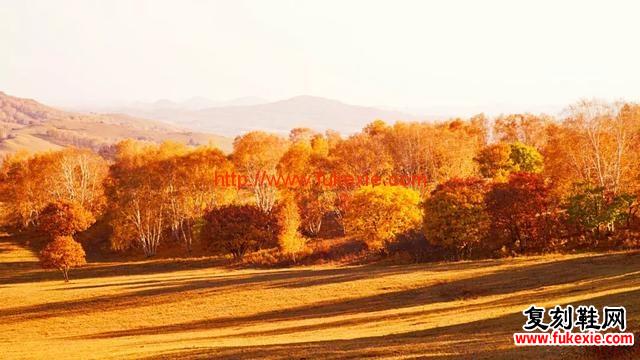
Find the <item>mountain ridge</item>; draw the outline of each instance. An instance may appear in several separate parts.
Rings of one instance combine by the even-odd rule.
[[[194,130],[211,132],[228,136],[236,136],[252,130],[260,130],[283,134],[296,127],[308,127],[320,131],[331,129],[338,131],[344,134],[349,134],[359,131],[367,124],[377,119],[381,119],[390,122],[401,120],[408,121],[424,121],[426,118],[394,110],[387,110],[374,107],[348,104],[338,100],[309,95],[300,95],[290,98],[260,104],[216,106],[195,110],[177,107],[167,108],[138,109],[130,107],[116,108],[111,110],[116,112],[144,118],[151,118],[187,127]]]

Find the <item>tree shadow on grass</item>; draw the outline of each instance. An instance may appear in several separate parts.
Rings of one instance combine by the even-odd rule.
[[[524,301],[544,301],[551,296],[562,296],[568,292],[574,295],[588,295],[596,289],[600,291],[622,289],[640,285],[640,262],[637,255],[613,254],[592,258],[577,258],[500,271],[469,278],[447,282],[438,282],[412,289],[386,292],[363,297],[334,301],[317,302],[307,305],[258,313],[252,315],[232,317],[217,317],[189,322],[131,329],[94,334],[83,338],[107,338],[146,335],[238,327],[264,323],[268,323],[368,314],[388,310],[399,310],[428,304],[452,302],[457,300],[480,299],[487,296],[502,295],[503,299],[487,301],[474,306],[481,308],[496,308],[520,304]],[[398,319],[404,316],[408,318],[433,315],[443,311],[452,311],[446,307],[442,310],[429,310],[393,315]],[[521,297],[520,291],[529,291],[526,300]],[[296,274],[289,274],[291,282],[296,280]],[[566,285],[568,288],[554,288],[555,285]],[[588,266],[589,272],[579,270]]]
[[[214,291],[218,294],[224,291],[234,291],[238,286],[244,289],[270,287],[313,277],[329,277],[346,272],[363,272],[372,276],[385,276],[399,272],[411,272],[407,269],[378,267],[370,272],[359,268],[294,269],[256,272],[236,272],[217,269],[218,272],[193,276],[179,273],[169,274],[169,268],[162,266],[163,271],[151,271],[142,264],[118,264],[111,266],[102,265],[94,269],[82,268],[74,273],[74,278],[70,284],[62,284],[54,291],[70,291],[113,286],[123,288],[120,293],[113,295],[98,296],[76,300],[68,300],[35,305],[14,307],[0,310],[0,320],[13,322],[62,316],[120,309],[126,307],[134,307],[165,304],[190,298],[195,291],[202,297],[203,291]],[[107,276],[142,274],[147,273],[167,273],[167,279],[149,279],[129,281],[125,278],[122,282],[106,282],[102,284],[74,285],[73,280],[98,277],[103,273]],[[183,270],[174,268],[175,263],[169,263],[174,271]],[[188,269],[196,268],[192,263],[188,263]],[[203,268],[210,267],[205,260]],[[154,270],[159,264],[150,264]]]
[[[640,349],[638,344],[631,348],[623,348],[611,349],[547,347],[516,347],[513,343],[512,333],[521,332],[525,319],[520,312],[494,318],[472,321],[461,324],[444,326],[423,330],[380,336],[363,337],[352,339],[286,343],[274,345],[199,348],[184,348],[149,356],[146,360],[154,360],[175,358],[188,359],[204,359],[208,358],[235,359],[251,358],[272,359],[305,359],[322,357],[324,359],[340,359],[381,358],[399,356],[406,357],[422,357],[432,359],[517,359],[521,358],[538,359],[636,359],[640,354]],[[638,315],[640,296],[640,289],[614,294],[590,298],[582,302],[601,307],[605,305],[624,305],[628,310],[628,314],[635,310],[629,322],[636,329],[640,319]],[[271,335],[265,332],[264,336]]]
[[[104,277],[126,276],[167,273],[185,270],[199,269],[215,267],[221,266],[224,262],[216,258],[202,258],[198,259],[171,259],[153,260],[140,262],[122,263],[93,263],[86,266],[70,270],[70,276],[72,280],[97,278]],[[25,263],[25,271],[16,272],[9,262],[4,265],[0,265],[0,284],[10,284],[31,283],[45,281],[54,281],[62,279],[58,271],[41,269],[36,261],[35,263]]]

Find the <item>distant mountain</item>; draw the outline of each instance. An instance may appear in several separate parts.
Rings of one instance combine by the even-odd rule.
[[[238,106],[247,106],[268,103],[268,100],[258,97],[243,97],[234,99],[227,101],[215,101],[204,97],[196,96],[180,102],[166,99],[161,99],[154,102],[136,102],[120,105],[93,107],[82,106],[77,110],[89,110],[102,113],[106,112],[113,113],[124,113],[134,116],[145,117],[149,117],[153,118],[154,114],[166,111],[195,111],[215,107]]]
[[[152,120],[136,118],[129,115],[113,114],[87,114],[65,111],[44,105],[34,100],[12,97],[0,91],[0,156],[19,150],[38,151],[53,150],[68,146],[84,147],[98,149],[103,146],[111,144],[126,138],[130,138],[157,142],[167,140],[171,140],[189,144],[213,144],[225,151],[230,151],[232,139],[221,136],[188,131],[181,127]]]
[[[156,107],[152,109],[126,108],[113,109],[115,112],[166,121],[200,131],[212,132],[229,136],[235,136],[251,130],[261,130],[281,133],[285,133],[296,127],[309,127],[321,131],[332,129],[348,134],[361,130],[363,126],[376,119],[380,119],[390,122],[401,120],[426,120],[417,116],[397,111],[361,106],[351,105],[335,100],[311,96],[298,96],[290,99],[273,102],[253,104],[258,99],[252,98],[239,99],[225,106],[215,106],[198,110],[190,110],[183,107]]]

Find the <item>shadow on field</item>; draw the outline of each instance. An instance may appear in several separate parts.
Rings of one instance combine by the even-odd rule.
[[[80,268],[72,269],[70,273],[71,280],[86,279],[105,277],[124,276],[154,274],[169,273],[183,270],[200,269],[220,266],[224,264],[222,260],[214,258],[203,258],[199,259],[167,259],[125,263],[91,263],[88,265]],[[17,272],[13,271],[17,263],[8,262],[0,263],[0,284],[11,284],[30,283],[44,281],[53,281],[62,280],[59,271],[41,269],[38,262],[24,262],[23,267],[26,271]]]
[[[93,334],[85,338],[107,338],[148,335],[213,329],[234,328],[265,323],[327,318],[337,316],[371,314],[366,316],[332,322],[328,321],[308,327],[300,326],[263,332],[239,334],[233,336],[259,336],[281,334],[293,334],[297,332],[380,321],[384,321],[387,317],[395,319],[427,317],[443,312],[450,312],[455,304],[435,310],[414,310],[410,307],[438,303],[443,303],[495,295],[507,295],[499,300],[487,301],[465,306],[465,310],[484,310],[514,305],[544,301],[549,298],[567,295],[586,295],[597,291],[623,291],[622,289],[640,286],[640,253],[628,254],[613,254],[563,260],[502,270],[469,278],[447,282],[434,282],[419,288],[389,292],[339,301],[317,302],[309,305],[259,313],[247,316],[229,317],[214,317],[196,321]],[[378,273],[360,268],[347,268],[327,270],[302,270],[253,275],[249,278],[241,277],[186,281],[182,285],[138,291],[121,297],[103,299],[108,304],[127,302],[133,297],[165,294],[207,288],[218,288],[226,286],[245,286],[258,283],[268,286],[282,286],[286,284],[320,276],[325,272],[335,273],[357,271],[365,273],[372,277],[383,276],[384,272]],[[23,317],[38,316],[48,316],[59,305],[50,303],[46,308],[20,308]],[[67,311],[96,311],[84,302],[59,304]],[[389,315],[372,314],[380,311],[402,309],[406,311]],[[132,301],[132,306],[139,305],[141,300]],[[429,267],[425,265],[425,275],[428,275]],[[557,285],[567,285],[563,287],[552,288]],[[153,301],[157,302],[161,298],[155,297]]]
[[[512,334],[521,330],[525,318],[519,312],[494,318],[468,322],[457,325],[442,326],[426,330],[408,332],[397,334],[341,340],[284,343],[275,345],[236,347],[187,348],[158,354],[145,359],[154,360],[177,358],[186,359],[227,358],[296,359],[317,358],[320,353],[323,359],[336,359],[383,358],[401,354],[403,358],[426,356],[430,359],[455,359],[462,358],[485,359],[513,359],[520,358],[527,354],[540,359],[602,359],[637,359],[640,355],[640,347],[637,343],[633,348],[621,347],[614,349],[605,349],[605,357],[602,349],[586,348],[538,347],[516,348],[512,343]],[[632,330],[638,328],[638,299],[640,299],[640,290],[631,291],[591,298],[582,302],[600,307],[612,304],[625,306],[631,316],[629,323]],[[526,303],[529,299],[520,299]]]
[[[180,340],[175,341],[176,350],[152,356],[148,359],[180,358],[265,358],[269,359],[314,358],[321,354],[324,359],[402,356],[406,357],[426,355],[438,359],[463,358],[517,358],[530,351],[540,358],[577,358],[594,355],[585,349],[539,348],[516,348],[510,344],[512,333],[520,330],[525,318],[518,313],[459,324],[381,336],[368,336],[351,339],[303,342],[293,340],[302,333],[322,330],[335,331],[350,336],[344,329],[354,326],[384,327],[388,323],[402,321],[418,328],[434,326],[427,321],[435,316],[457,314],[464,317],[466,312],[498,314],[501,308],[518,307],[573,295],[587,298],[581,304],[626,306],[630,324],[638,322],[640,311],[640,251],[567,258],[526,258],[394,266],[373,265],[333,268],[303,268],[272,270],[232,270],[221,268],[222,262],[215,258],[158,260],[126,263],[100,263],[73,270],[71,283],[63,285],[58,272],[38,270],[36,261],[11,261],[0,263],[0,286],[55,280],[60,281],[60,286],[48,286],[45,291],[74,291],[110,287],[117,289],[108,295],[0,309],[0,321],[6,324],[19,324],[27,320],[63,317],[170,303],[243,289],[308,289],[309,293],[324,291],[323,286],[402,275],[423,276],[425,280],[410,288],[387,288],[371,295],[318,302],[241,316],[212,316],[193,321],[125,329],[70,337],[70,339],[107,339],[193,332],[188,340],[202,341],[221,339],[231,340],[244,339],[246,343],[257,343],[266,339],[279,343],[275,345],[196,348],[180,349]],[[197,335],[198,331],[212,329],[227,330],[213,336]],[[117,276],[101,283],[76,281],[80,279],[97,279]],[[440,280],[447,271],[457,272],[455,280]],[[182,272],[182,270],[213,268],[210,272]],[[145,278],[127,278],[128,275],[151,275]],[[475,300],[461,305],[460,300]],[[421,307],[430,304],[438,304],[430,308]]]
[[[164,279],[149,279],[138,281],[129,281],[125,278],[120,282],[111,281],[105,284],[73,285],[74,279],[96,277],[96,269],[83,268],[73,273],[74,277],[69,284],[62,285],[54,291],[69,291],[113,286],[123,288],[118,295],[100,296],[72,301],[51,302],[37,305],[16,307],[0,310],[0,321],[20,321],[90,313],[115,309],[169,303],[193,296],[193,292],[203,295],[203,290],[219,293],[239,287],[247,288],[254,287],[280,287],[303,279],[340,276],[340,274],[362,272],[368,276],[386,276],[416,271],[399,267],[390,267],[372,266],[366,270],[360,268],[297,269],[266,271],[259,273],[243,273],[230,270],[214,272],[210,275],[192,276],[176,275],[170,274],[168,269],[162,266],[162,271],[150,271],[140,272],[138,268],[136,273],[168,273]],[[128,268],[134,269],[144,264],[120,264],[112,266],[100,266],[98,273],[105,273],[105,276],[115,276]],[[214,267],[210,263],[202,268]],[[194,269],[193,264],[189,264],[188,269]],[[354,274],[353,279],[362,277]],[[56,273],[56,280],[61,276]],[[160,265],[154,262],[153,267]]]

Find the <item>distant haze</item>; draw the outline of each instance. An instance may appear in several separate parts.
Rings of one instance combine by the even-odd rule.
[[[101,108],[85,108],[80,110],[104,113],[118,113],[142,118],[160,120],[194,130],[218,134],[232,137],[253,130],[262,130],[284,134],[297,127],[306,127],[321,131],[331,129],[346,134],[357,132],[373,120],[382,119],[391,122],[402,120],[413,121],[435,120],[438,118],[407,113],[400,111],[347,104],[337,100],[311,96],[297,96],[292,98],[271,102],[256,98],[243,98],[225,102],[216,102],[200,98],[179,102],[162,100],[151,103],[137,103],[126,105]]]
[[[9,94],[36,99],[59,107],[110,106],[136,102],[153,103],[162,99],[189,103],[192,110],[216,107],[232,98],[264,99],[273,102],[304,94],[338,100],[349,104],[391,108],[413,113],[415,109],[446,109],[447,113],[469,110],[499,109],[534,110],[562,106],[584,97],[640,100],[640,48],[638,44],[640,4],[636,1],[418,1],[331,0],[317,1],[254,0],[200,1],[85,1],[35,1],[3,0],[0,9],[0,88]],[[239,105],[257,105],[251,101]]]

